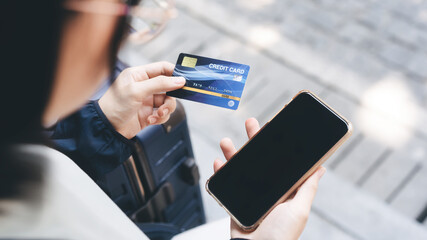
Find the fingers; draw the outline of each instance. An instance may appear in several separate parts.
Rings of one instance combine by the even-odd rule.
[[[167,76],[171,76],[173,72],[175,65],[171,63],[164,61],[162,62],[157,62],[141,66],[133,67],[129,69],[132,72],[136,73],[141,76],[144,76],[149,78],[153,78],[162,75]]]
[[[176,107],[176,99],[172,97],[164,95],[155,95],[153,100],[154,102],[154,107],[158,107],[158,109],[153,112],[154,113],[149,116],[148,116],[147,120],[150,125],[166,123],[169,119],[171,114],[175,111]]]
[[[159,107],[156,112],[157,116],[159,117],[155,123],[156,124],[162,124],[168,121],[172,113],[175,111],[176,107],[176,101],[174,98],[167,96],[165,98],[164,104]]]
[[[156,115],[152,114],[154,115],[150,115],[147,119],[148,125],[154,125],[158,124],[160,118]]]
[[[224,164],[224,162],[217,158],[217,159],[214,160],[213,169],[214,167],[214,172],[217,172]]]
[[[321,178],[324,174],[326,170],[323,166],[322,166],[317,169],[317,171],[312,174],[301,186],[292,200],[292,202],[306,208],[310,208],[311,205],[314,199],[315,195],[317,191],[318,184]]]
[[[166,96],[168,95],[165,94],[155,94],[153,97],[153,106],[154,108],[158,108],[164,104]]]
[[[254,118],[250,118],[246,120],[245,124],[246,130],[249,139],[250,138],[251,138],[259,131],[260,127],[258,121]]]
[[[165,94],[155,94],[153,97],[153,107],[155,108],[159,108],[160,111],[161,109],[159,116],[163,116],[163,111],[166,107],[168,109],[170,113],[174,112],[174,111],[176,108],[176,99]]]
[[[230,138],[225,138],[221,140],[220,145],[220,146],[227,161],[235,154],[237,150],[236,150],[234,145]]]
[[[176,107],[176,99],[172,97],[168,96],[165,96],[163,104],[158,107],[158,111],[157,112],[159,116],[160,117],[162,118],[168,116],[175,111]],[[157,107],[156,105],[155,107]]]
[[[185,84],[185,78],[181,77],[172,77],[162,76],[158,76],[144,81],[135,82],[135,89],[131,89],[136,92],[134,93],[137,95],[144,97],[156,94],[164,93],[169,91],[176,90],[182,88]]]
[[[185,85],[185,78],[181,77],[171,77],[174,69],[175,65],[168,62],[157,62],[151,64],[140,66],[128,68],[123,71],[123,74],[130,76],[135,81],[130,90],[133,96],[145,97],[150,95],[162,93],[174,90],[181,88]]]

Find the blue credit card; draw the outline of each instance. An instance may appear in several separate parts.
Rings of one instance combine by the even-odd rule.
[[[167,93],[167,95],[179,98],[212,105],[234,110],[238,108],[242,94],[247,78],[250,67],[247,65],[231,62],[203,57],[189,54],[181,53],[178,58],[173,74],[173,76],[181,76],[186,79],[186,83],[183,88],[173,91]]]

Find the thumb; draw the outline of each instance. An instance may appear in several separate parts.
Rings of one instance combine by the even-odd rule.
[[[139,92],[145,96],[154,95],[154,94],[158,94],[182,88],[185,84],[185,78],[181,77],[156,76],[158,77],[150,78],[150,79],[138,82],[135,83],[138,93]]]

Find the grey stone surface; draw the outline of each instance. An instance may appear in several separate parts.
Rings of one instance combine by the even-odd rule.
[[[408,180],[407,184],[391,202],[392,207],[396,209],[411,218],[415,219],[425,207],[427,203],[427,191],[423,191],[420,189],[427,189],[427,164],[425,163],[419,165],[419,167],[413,176]],[[426,148],[420,150],[417,154],[422,154],[426,155]]]
[[[312,2],[318,6],[323,8],[329,11],[337,13],[342,15],[346,17],[352,16],[358,14],[362,11],[366,11],[365,10],[367,6],[371,1],[367,1],[347,0],[312,0],[309,2]]]
[[[384,29],[385,32],[390,35],[390,37],[395,39],[403,43],[411,46],[415,48],[417,45],[417,43],[422,36],[423,35],[423,31],[418,29],[414,25],[407,22],[400,18],[393,18],[389,19],[391,20],[388,24]]]
[[[366,172],[370,169],[387,149],[385,145],[379,143],[375,140],[368,137],[364,137],[358,145],[350,151],[350,153],[346,156],[344,160],[339,163],[334,169],[335,172],[340,175],[352,182],[355,183],[363,177]]]
[[[348,182],[338,177],[333,173],[326,173],[320,183],[319,189],[314,202],[313,211],[318,212],[324,216],[328,216],[329,221],[343,229],[351,236],[361,239],[373,239],[377,240],[398,239],[427,239],[427,231],[419,224],[412,219],[406,218],[392,209],[381,201],[360,190]]]
[[[309,24],[313,25],[315,28],[319,28],[324,31],[331,32],[335,31],[341,27],[345,21],[346,15],[336,12],[332,11],[327,11],[312,4],[310,4],[310,1],[296,1],[292,7],[292,11],[297,14],[296,16]]]
[[[407,67],[409,71],[410,71],[414,74],[418,75],[424,78],[427,78],[427,54],[421,51],[414,54],[413,60],[412,58]]]
[[[343,26],[338,33],[338,36],[342,38],[346,41],[352,44],[358,45],[362,43],[363,40],[367,38],[372,34],[372,30],[365,26],[357,22],[350,22]]]
[[[326,220],[320,216],[315,212],[310,215],[306,227],[303,233],[300,238],[300,240],[324,240],[326,236],[328,240],[355,240],[357,239],[341,229],[337,228],[334,224]]]
[[[388,43],[384,43],[383,47],[377,50],[376,52],[375,48],[373,51],[382,59],[389,64],[393,66],[400,67],[404,68],[414,55],[414,52],[404,46],[397,44],[393,42],[386,42]]]
[[[410,174],[417,165],[424,163],[426,158],[425,154],[416,154],[421,150],[427,149],[427,143],[413,139],[399,149],[390,154],[372,175],[367,178],[362,187],[366,189],[374,195],[385,200],[392,194],[395,189],[400,187],[405,178]],[[423,198],[421,194],[419,198]]]
[[[383,6],[380,4],[374,3],[368,7],[362,12],[360,12],[357,17],[356,15],[356,20],[369,27],[375,30],[379,30],[383,29],[385,25],[389,22],[392,17],[389,11]],[[376,1],[379,2],[383,2],[381,1]]]

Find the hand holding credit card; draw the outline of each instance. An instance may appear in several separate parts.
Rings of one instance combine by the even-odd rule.
[[[173,91],[167,93],[167,95],[175,97],[212,105],[234,110],[238,108],[250,67],[247,65],[231,62],[203,57],[189,54],[181,53],[178,58],[173,74],[173,76],[181,76],[186,79],[186,83],[183,88]]]

